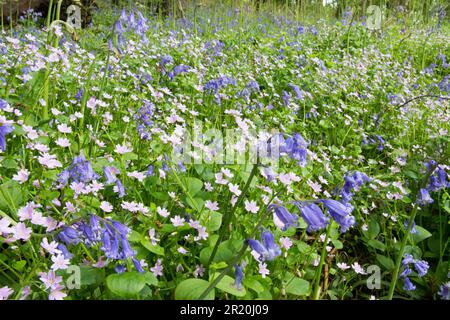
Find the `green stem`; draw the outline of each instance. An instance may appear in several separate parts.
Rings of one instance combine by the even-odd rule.
[[[392,300],[394,292],[397,282],[400,268],[404,253],[404,250],[409,236],[411,231],[416,214],[419,206],[416,204],[413,209],[412,213],[408,222],[408,227],[402,240],[398,256],[397,257],[395,267],[390,285],[387,299]]]
[[[320,283],[322,271],[327,251],[326,250],[327,244],[332,227],[332,222],[330,222],[327,228],[323,246],[320,259],[319,265],[316,271],[315,279],[316,279],[313,295],[313,300],[319,300],[320,294]]]

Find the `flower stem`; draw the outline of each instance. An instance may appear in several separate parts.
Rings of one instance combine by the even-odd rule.
[[[412,213],[408,222],[408,227],[402,240],[402,241],[399,252],[397,257],[392,279],[390,283],[390,285],[387,299],[392,300],[397,281],[402,259],[403,259],[404,251],[407,241],[411,231],[416,214],[419,206],[416,204],[413,209]]]
[[[326,250],[327,244],[332,227],[332,222],[330,221],[327,228],[326,233],[322,250],[319,264],[316,273],[315,278],[316,280],[312,299],[315,300],[319,300],[320,294],[320,283],[322,271],[327,251]]]

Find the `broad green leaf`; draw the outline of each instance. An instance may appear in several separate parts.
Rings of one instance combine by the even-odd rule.
[[[13,268],[19,271],[22,271],[26,264],[26,261],[24,260],[19,260],[21,261],[17,261],[13,263]]]
[[[119,274],[111,274],[106,278],[106,282],[108,289],[116,295],[124,298],[131,297],[136,297],[139,293],[144,287],[146,283],[146,279],[144,275],[140,273],[136,272],[127,272]]]
[[[145,283],[149,285],[156,286],[158,285],[158,281],[156,276],[153,273],[149,272],[145,272],[144,275],[145,279]]]
[[[378,235],[380,231],[380,227],[378,223],[375,219],[371,219],[369,222],[368,229],[368,231],[367,231],[369,239],[375,239]]]
[[[366,243],[369,243],[367,244],[373,248],[377,249],[381,251],[384,251],[385,249],[385,245],[381,242],[377,240],[373,239],[371,239]]]
[[[377,261],[386,269],[389,271],[393,270],[395,266],[394,261],[390,258],[382,255],[378,255],[377,253],[376,257]]]
[[[143,238],[141,234],[134,230],[133,231],[132,229],[128,235],[128,240],[131,242],[141,242]]]
[[[241,287],[239,290],[235,285],[235,280],[226,274],[219,282],[216,286],[216,288],[223,291],[238,297],[242,297],[246,295],[246,291],[244,287]],[[215,273],[212,279],[210,279],[211,282],[218,277],[220,273]]]
[[[193,200],[190,199],[192,198],[186,197],[186,202],[190,207],[199,212],[200,212],[202,208],[204,205],[204,200],[200,198],[193,198]]]
[[[142,245],[148,250],[153,253],[163,256],[165,255],[164,250],[164,248],[158,245],[153,245],[150,240],[146,239],[142,239],[141,242]]]
[[[80,275],[81,285],[88,285],[99,284],[104,282],[105,274],[104,270],[99,268],[95,268],[88,266],[81,265],[80,268]]]
[[[210,284],[207,280],[197,279],[191,278],[193,279],[188,279],[181,282],[177,286],[175,290],[175,300],[198,300],[203,292],[207,289]],[[215,289],[212,289],[205,298],[207,300],[214,300],[215,296]]]
[[[338,248],[338,250],[343,248],[343,243],[339,240],[335,239],[331,239],[331,241],[333,245],[337,250]]]
[[[260,293],[264,291],[265,289],[263,285],[254,277],[252,277],[254,276],[244,277],[243,282],[244,286],[253,290],[258,293]]]
[[[193,177],[183,178],[183,182],[185,185],[187,190],[192,197],[193,197],[201,190],[203,186],[203,182],[200,180],[196,178]]]
[[[6,157],[2,162],[2,167],[9,169],[17,169],[18,167],[17,163],[13,158],[9,157]]]
[[[432,236],[432,234],[428,231],[422,227],[416,225],[416,227],[417,233],[413,235],[413,236],[415,243],[421,242],[422,241]]]
[[[213,232],[219,230],[222,223],[222,214],[221,214],[217,212],[208,212],[204,215],[207,217],[206,220],[205,224],[204,224],[208,232]]]
[[[287,293],[299,296],[305,296],[309,294],[310,288],[310,283],[306,280],[296,277],[295,277],[287,284],[286,289]]]

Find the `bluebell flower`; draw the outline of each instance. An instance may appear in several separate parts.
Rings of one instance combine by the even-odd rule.
[[[341,190],[340,195],[344,203],[347,203],[351,201],[353,196],[353,192],[351,191],[355,190],[358,191],[362,185],[366,182],[370,182],[371,181],[369,177],[365,174],[358,171],[354,171],[356,172],[351,172],[347,173],[344,177],[344,184]]]
[[[406,277],[412,273],[412,269],[408,267],[404,267],[403,269],[402,267],[402,271],[400,275],[402,277]]]
[[[377,135],[376,138],[377,138],[379,143],[377,149],[378,151],[382,151],[384,148],[384,144],[385,142],[383,138],[379,135]]]
[[[447,175],[446,171],[442,168],[438,166],[434,174],[430,176],[430,182],[427,188],[432,191],[438,191],[443,188],[446,188],[450,186],[450,184],[447,180]]]
[[[154,174],[153,165],[149,165],[148,170],[147,168],[146,175],[149,176],[153,176]]]
[[[289,84],[289,87],[291,87],[296,95],[296,100],[300,100],[303,99],[303,94],[299,87],[298,86],[293,84]]]
[[[109,184],[107,185],[115,183],[117,180],[117,178],[115,174],[116,170],[114,167],[104,167],[103,170],[106,180],[107,181],[104,183]]]
[[[299,203],[296,204],[300,211],[303,219],[308,225],[307,230],[309,232],[314,232],[324,228],[328,225],[329,219],[322,211],[320,207],[313,203],[301,207]]]
[[[117,34],[121,35],[124,31],[122,24],[120,20],[116,20],[114,24],[114,30]]]
[[[429,265],[427,261],[423,260],[418,260],[414,262],[414,266],[419,276],[422,277],[426,275],[428,271],[429,267]]]
[[[122,236],[121,239],[121,247],[122,249],[121,254],[121,258],[124,259],[131,257],[133,257],[136,255],[136,251],[132,249],[126,237]]]
[[[259,256],[258,260],[262,262],[263,261],[270,261],[281,254],[281,250],[274,240],[273,234],[269,231],[265,231],[261,230],[261,241],[252,239],[248,239],[248,243],[251,249],[256,252]]]
[[[183,65],[178,65],[174,67],[173,71],[169,72],[168,75],[171,80],[173,80],[175,76],[179,75],[179,74],[188,72],[190,69],[190,67],[182,64]]]
[[[2,99],[0,99],[0,109],[4,109],[8,107],[9,105],[7,101]]]
[[[413,234],[417,234],[418,232],[417,228],[416,230],[416,225],[414,221],[413,221],[410,233]],[[404,229],[407,230],[408,226],[408,221],[407,219],[404,223]]]
[[[423,188],[422,187],[419,191],[419,194],[416,200],[418,204],[423,205],[429,204],[433,203],[433,200],[430,195],[427,189]]]
[[[92,167],[91,163],[85,159],[84,155],[81,154],[80,156],[76,156],[73,160],[71,165],[66,169],[62,171],[58,177],[58,181],[60,186],[64,186],[71,180],[78,183],[80,182],[87,183],[100,178],[99,174],[96,174]]]
[[[242,283],[244,276],[243,269],[241,265],[235,265],[235,282],[234,284],[236,288],[240,290],[242,287]]]
[[[124,273],[126,270],[126,265],[122,264],[117,264],[114,269],[118,274]]]
[[[1,151],[5,151],[6,147],[6,135],[9,134],[14,131],[14,127],[10,125],[6,124],[2,124],[1,126],[0,124],[0,149]]]
[[[132,258],[133,263],[135,267],[138,272],[143,273],[145,272],[141,265],[141,264],[136,258]]]
[[[309,144],[308,142],[304,140],[302,136],[298,133],[295,133],[293,137],[293,142],[292,147],[289,154],[291,158],[297,160],[300,166],[305,166],[307,161],[307,148]]]
[[[84,92],[82,88],[80,88],[75,95],[75,99],[77,99],[78,101],[82,101],[81,100],[83,96]]]
[[[411,281],[408,277],[404,277],[404,284],[403,289],[407,291],[413,291],[417,288],[416,287]]]
[[[288,92],[284,91],[282,93],[282,99],[285,106],[288,106],[291,98],[292,96]]]
[[[290,213],[287,208],[281,205],[280,205],[273,204],[268,206],[268,210],[269,210],[273,209],[274,213],[273,216],[274,224],[282,230],[284,231],[291,226],[295,226],[294,227],[298,225],[298,216]]]
[[[262,172],[263,170],[263,174],[268,182],[275,180],[276,174],[271,167],[263,167]]]
[[[71,227],[63,227],[62,231],[57,234],[59,235],[57,235],[60,240],[66,244],[78,244],[81,240],[78,231]]]
[[[118,179],[117,178],[116,184],[117,190],[118,188],[119,198],[125,197],[124,196],[126,195],[124,186],[123,186],[122,182]]]
[[[450,282],[449,282],[442,284],[440,287],[439,294],[442,300],[450,300]]]
[[[165,66],[166,64],[170,64],[174,62],[173,57],[169,55],[165,55],[167,56],[163,56],[160,60],[160,64],[161,66]]]
[[[340,226],[341,232],[345,232],[351,227],[355,224],[355,218],[351,214],[353,207],[348,204],[344,204],[338,201],[330,199],[326,199],[321,201],[327,209],[328,212],[333,218]]]
[[[74,255],[70,253],[65,245],[61,243],[58,243],[57,249],[61,251],[65,259],[71,259]]]
[[[402,266],[406,266],[414,262],[415,261],[412,255],[410,254],[405,254],[405,255],[402,261]]]

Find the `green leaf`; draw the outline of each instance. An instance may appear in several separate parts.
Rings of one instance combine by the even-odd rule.
[[[381,255],[376,254],[376,260],[386,269],[389,271],[393,270],[395,266],[394,262],[391,258]]]
[[[204,224],[208,232],[213,232],[219,230],[222,223],[222,214],[221,214],[217,212],[211,212],[206,214],[207,219],[206,220],[205,224]],[[209,216],[209,220],[208,218]]]
[[[13,268],[19,271],[22,271],[26,264],[26,261],[24,260],[19,260],[21,261],[17,261],[13,263]]]
[[[310,288],[310,283],[306,280],[296,277],[294,277],[288,284],[286,287],[286,291],[287,293],[299,296],[305,296],[309,294]]]
[[[260,293],[264,291],[265,289],[263,285],[262,285],[254,276],[244,277],[243,282],[244,286],[253,290],[258,293]]]
[[[183,182],[186,187],[187,190],[192,197],[193,197],[201,190],[203,186],[203,182],[200,179],[192,177],[188,177],[183,179]]]
[[[186,197],[186,202],[190,207],[199,212],[201,211],[203,206],[204,206],[204,200],[200,198],[193,198],[193,202],[190,197]]]
[[[335,239],[331,239],[331,241],[334,247],[339,250],[342,249],[343,249],[343,243],[339,240]]]
[[[367,231],[369,239],[375,239],[378,235],[380,231],[380,227],[378,223],[375,219],[371,219],[369,222],[368,229],[368,231]]]
[[[145,283],[149,285],[156,286],[158,285],[158,281],[156,276],[153,273],[149,272],[145,272],[144,275],[145,279]]]
[[[381,251],[384,251],[385,249],[385,245],[381,242],[377,240],[371,239],[367,241],[368,245],[372,247],[373,248],[377,249]]]
[[[104,283],[105,273],[103,269],[95,268],[89,266],[81,265],[80,268],[80,275],[81,285],[89,285]]]
[[[134,230],[131,230],[128,236],[128,240],[131,242],[141,242],[143,238],[141,234]]]
[[[4,168],[11,169],[17,169],[18,167],[17,163],[13,158],[9,157],[4,157],[6,158],[2,161],[2,165]]]
[[[193,279],[188,279],[183,281],[178,284],[175,290],[175,300],[198,300],[201,295],[208,287],[210,283],[208,281],[200,279],[196,279],[192,278]],[[207,300],[214,300],[215,296],[215,289],[212,289],[205,298]]]
[[[165,255],[164,250],[164,248],[158,245],[153,245],[150,240],[146,239],[142,239],[141,242],[142,245],[148,250],[153,253],[163,256]]]
[[[136,297],[139,293],[144,287],[146,283],[146,279],[144,275],[140,273],[136,272],[125,272],[127,273],[115,274],[110,275],[106,278],[106,282],[108,289],[116,295],[122,297]]]
[[[127,161],[128,160],[136,160],[138,159],[138,155],[132,152],[128,153],[126,153],[122,155],[123,159],[123,160]]]
[[[417,233],[413,235],[413,236],[415,243],[421,242],[422,241],[432,236],[432,234],[428,231],[422,227],[416,225],[416,227]]]
[[[22,192],[19,184],[15,180],[10,180],[0,186],[0,210],[5,211],[10,211],[16,215],[15,209],[17,210],[24,201]]]
[[[242,297],[246,295],[246,291],[244,287],[240,289],[238,289],[235,285],[235,280],[226,274],[219,282],[216,286],[216,288],[220,290],[228,293],[238,297]],[[218,277],[220,273],[215,273],[212,279],[210,279],[211,282]]]

